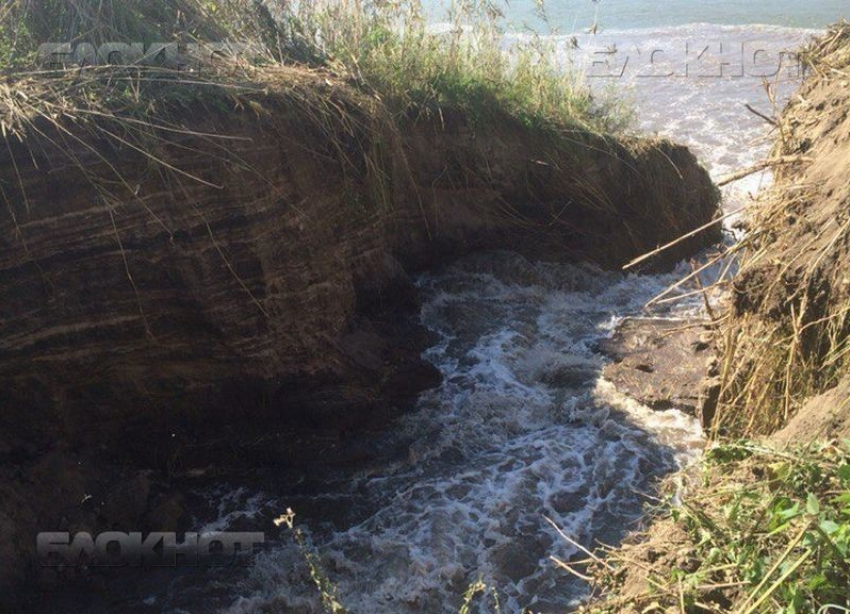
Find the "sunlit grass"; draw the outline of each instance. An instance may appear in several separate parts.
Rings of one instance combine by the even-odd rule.
[[[253,63],[261,65],[288,63],[330,70],[381,99],[396,114],[434,113],[443,105],[464,111],[473,121],[510,116],[527,126],[554,131],[579,128],[601,132],[617,131],[627,125],[628,115],[614,105],[599,104],[582,78],[571,66],[557,40],[530,36],[506,46],[500,2],[489,0],[454,0],[447,26],[436,32],[427,19],[420,0],[321,0],[314,2],[227,0],[216,2],[194,0],[6,0],[0,13],[0,52],[6,72],[32,68],[34,50],[41,41],[89,42],[96,47],[104,42],[203,41],[227,40],[249,42],[262,51]]]

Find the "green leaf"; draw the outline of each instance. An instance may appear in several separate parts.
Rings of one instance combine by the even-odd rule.
[[[827,585],[828,581],[823,574],[817,574],[808,581],[807,586],[809,590],[816,590],[821,587]]]
[[[820,504],[817,498],[814,494],[810,493],[807,498],[806,509],[807,513],[814,515],[818,515],[820,512]]]
[[[818,524],[821,530],[828,535],[838,532],[840,530],[841,526],[833,521],[829,520],[823,520]]]
[[[786,509],[777,511],[776,514],[778,517],[784,521],[788,520],[799,515],[799,504],[794,503],[794,505]]]
[[[768,536],[772,536],[785,531],[792,525],[789,521],[778,526],[767,534]]]
[[[850,464],[845,464],[838,468],[838,476],[841,481],[846,482],[850,482]]]

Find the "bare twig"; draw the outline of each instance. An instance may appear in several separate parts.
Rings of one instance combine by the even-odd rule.
[[[744,104],[747,110],[759,117],[773,126],[777,126],[777,121],[762,113],[754,108],[749,104]]]
[[[717,182],[718,187],[722,187],[747,177],[758,172],[777,166],[807,162],[812,162],[812,158],[801,156],[782,156],[782,157],[766,160],[745,169],[737,171],[720,178]]]

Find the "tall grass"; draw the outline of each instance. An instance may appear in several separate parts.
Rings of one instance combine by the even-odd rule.
[[[599,104],[554,42],[531,36],[506,48],[500,3],[493,0],[453,0],[447,26],[437,33],[430,28],[420,0],[220,0],[214,3],[207,0],[5,0],[0,9],[0,54],[6,74],[31,67],[34,50],[40,42],[87,42],[97,47],[104,42],[205,41],[245,41],[262,50],[251,62],[257,67],[287,63],[329,70],[380,99],[396,114],[430,113],[442,106],[453,106],[475,119],[510,116],[527,125],[552,130],[583,128],[606,133],[624,128],[628,118],[612,106]]]
[[[419,1],[362,3],[325,1],[301,6],[291,19],[313,49],[319,49],[332,69],[350,74],[361,84],[375,91],[394,109],[401,112],[432,109],[441,105],[459,107],[475,118],[494,113],[506,113],[530,125],[549,128],[578,126],[608,131],[620,127],[620,117],[614,119],[609,110],[596,104],[586,83],[572,70],[554,42],[533,36],[507,47],[504,41],[503,18],[499,4],[488,0],[455,2],[449,15],[450,21],[438,33],[429,28]]]

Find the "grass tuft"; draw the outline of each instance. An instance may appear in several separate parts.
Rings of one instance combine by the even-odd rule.
[[[314,2],[292,2],[285,0],[113,0],[5,0],[0,11],[0,58],[4,58],[3,71],[11,77],[28,66],[31,71],[39,42],[92,43],[96,48],[106,42],[150,42],[234,41],[250,43],[257,52],[252,64],[266,66],[292,63],[327,70],[380,99],[397,114],[439,113],[440,106],[450,106],[463,111],[472,119],[485,120],[509,116],[529,126],[556,132],[576,129],[609,132],[625,129],[632,119],[621,103],[599,103],[554,43],[535,36],[506,48],[499,1],[487,0],[453,2],[450,27],[440,32],[432,32],[420,0],[321,0]]]
[[[678,612],[682,614],[719,612],[741,614],[806,614],[847,612],[850,601],[850,442],[813,445],[807,448],[782,451],[745,441],[716,446],[707,453],[701,476],[678,475],[670,484],[691,481],[682,498],[673,495],[658,509],[651,533],[618,549],[608,549],[589,571],[603,596],[585,609],[585,614],[604,614],[616,612]]]

